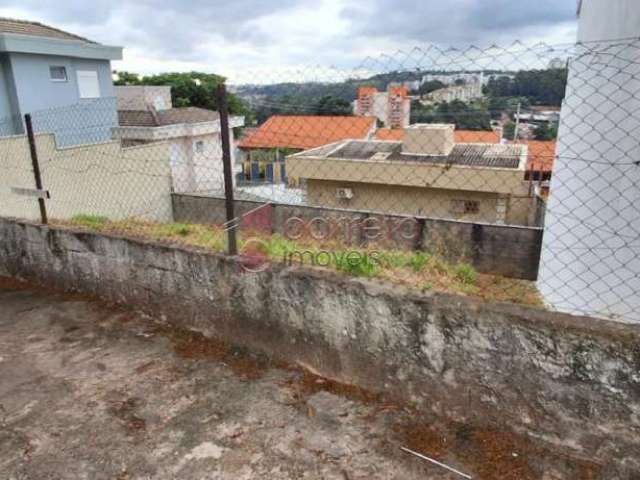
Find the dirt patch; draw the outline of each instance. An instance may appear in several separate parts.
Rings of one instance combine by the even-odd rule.
[[[294,391],[294,397],[302,401],[318,392],[324,391],[352,400],[367,404],[379,404],[383,400],[382,395],[369,391],[355,385],[346,384],[342,383],[316,375],[299,367],[293,367],[280,364],[280,368],[284,367],[296,373],[292,378],[287,381],[287,385]]]
[[[423,454],[440,461],[445,460],[449,447],[447,437],[440,429],[432,425],[426,425],[422,424],[408,427],[400,428],[396,425],[396,430],[399,435],[399,439],[402,446]]]
[[[166,336],[171,340],[175,353],[180,357],[186,359],[202,359],[215,360],[227,364],[239,376],[245,379],[257,379],[263,376],[266,370],[272,365],[266,357],[250,353],[243,349],[231,347],[228,343],[216,338],[206,336],[199,332],[169,325],[163,325],[156,328],[155,333]]]
[[[397,439],[403,446],[439,461],[446,463],[448,459],[455,459],[456,463],[463,465],[467,473],[482,480],[538,480],[545,478],[556,480],[571,478],[586,480],[594,480],[601,477],[602,466],[582,459],[577,459],[560,451],[553,451],[533,442],[525,436],[490,428],[482,428],[452,423],[442,426],[431,424],[417,424],[406,422],[395,427]],[[553,465],[555,474],[545,476],[543,468]]]
[[[33,286],[29,283],[18,280],[14,278],[0,276],[0,290],[5,291],[14,291],[29,290],[33,290]]]

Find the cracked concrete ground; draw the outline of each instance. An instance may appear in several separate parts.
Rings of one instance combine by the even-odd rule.
[[[101,304],[92,299],[49,292],[0,278],[0,479],[335,479],[339,480],[388,479],[456,479],[463,478],[400,451],[400,445],[419,449],[479,478],[507,480],[581,478],[597,478],[589,468],[560,456],[552,463],[553,454],[503,432],[474,430],[467,426],[437,428],[431,423],[421,423],[407,407],[373,401],[367,394],[283,365],[278,367],[192,333],[172,330],[165,322],[121,308]]]
[[[2,288],[0,294],[0,479],[325,479],[395,479],[454,478],[400,452],[391,441],[390,413],[372,416],[375,407],[319,391],[301,399],[291,381],[299,372],[269,367],[257,378],[248,379],[223,362],[204,358],[186,358],[177,354],[169,337],[157,333],[153,319],[125,311],[108,309],[89,301],[29,290]]]

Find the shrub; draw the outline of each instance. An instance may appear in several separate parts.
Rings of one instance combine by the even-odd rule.
[[[183,237],[188,235],[191,233],[191,229],[188,224],[178,223],[171,223],[164,225],[160,226],[157,233],[161,236],[181,236]]]
[[[286,258],[288,254],[289,254],[297,250],[297,246],[295,242],[290,241],[279,235],[273,235],[272,237],[264,241],[265,253],[270,257],[282,260]]]
[[[379,270],[379,264],[366,253],[359,254],[357,257],[350,254],[355,252],[336,252],[334,259],[336,269],[357,276],[371,277],[377,274]]]
[[[411,268],[416,272],[420,272],[428,261],[431,259],[431,255],[427,253],[423,252],[414,252],[410,258],[408,263]]]
[[[475,269],[471,265],[464,263],[459,263],[454,269],[454,273],[457,280],[466,285],[473,285],[476,283],[478,275]]]
[[[79,214],[72,217],[71,221],[75,224],[91,228],[99,228],[103,226],[109,221],[106,217],[94,215],[86,214]]]

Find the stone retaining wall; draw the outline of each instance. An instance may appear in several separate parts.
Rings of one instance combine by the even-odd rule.
[[[14,276],[58,288],[85,292],[166,316],[167,320],[304,366],[323,375],[411,402],[423,410],[457,421],[508,428],[564,448],[609,467],[607,478],[639,478],[640,466],[640,329],[635,326],[508,305],[493,305],[463,297],[439,294],[418,294],[392,286],[340,276],[330,272],[278,266],[260,274],[245,273],[235,259],[201,251],[79,231],[71,231],[0,219],[0,275]]]

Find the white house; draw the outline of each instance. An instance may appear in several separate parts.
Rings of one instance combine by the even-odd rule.
[[[586,313],[625,321],[640,322],[640,165],[640,40],[640,2],[636,0],[583,0],[579,5],[579,20],[577,52],[569,63],[569,76],[566,96],[561,113],[556,164],[551,183],[551,194],[547,210],[538,286],[548,304],[560,310],[572,313]]]
[[[173,191],[179,193],[190,193],[213,194],[222,192],[224,188],[220,118],[218,112],[194,107],[172,108],[170,92],[170,87],[143,86],[121,87],[115,87],[118,103],[118,112],[119,126],[113,130],[114,137],[121,140],[124,147],[159,141],[168,141],[171,145],[171,157],[170,161],[173,187]],[[230,138],[233,145],[233,128],[244,126],[244,116],[230,116],[229,120]],[[236,164],[234,151],[232,147],[233,178],[240,170],[240,166]]]

